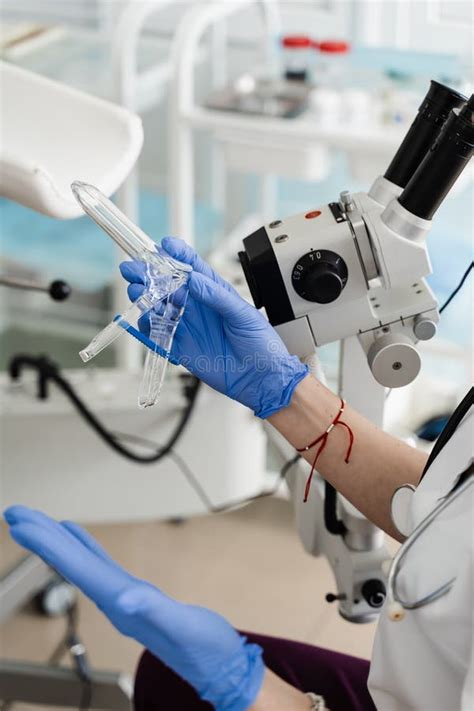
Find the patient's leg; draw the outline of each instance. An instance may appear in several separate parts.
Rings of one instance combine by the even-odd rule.
[[[311,691],[325,697],[327,707],[333,711],[375,711],[375,707],[370,697],[367,687],[367,680],[369,669],[368,661],[298,642],[244,632],[245,636],[252,642],[259,644],[263,648],[265,665],[286,681],[302,691]],[[135,711],[212,711],[212,707],[209,703],[201,701],[193,688],[147,651],[140,660],[135,681]]]

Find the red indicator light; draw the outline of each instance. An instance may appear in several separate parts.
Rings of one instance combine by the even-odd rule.
[[[311,40],[308,36],[296,35],[290,35],[282,37],[281,42],[282,46],[289,48],[307,48],[311,46]]]
[[[305,218],[308,219],[312,219],[318,217],[322,214],[320,210],[316,210],[306,213]]]

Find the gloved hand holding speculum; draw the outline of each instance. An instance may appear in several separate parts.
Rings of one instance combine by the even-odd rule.
[[[172,258],[192,268],[187,285],[189,293],[185,310],[177,327],[169,357],[170,362],[183,366],[213,388],[252,409],[257,416],[265,419],[289,404],[295,387],[309,372],[296,356],[291,356],[279,336],[263,315],[238,295],[233,287],[223,279],[183,240],[167,237],[162,240],[161,249]],[[123,262],[120,267],[122,275],[129,281],[128,293],[131,300],[136,302],[146,290],[146,267],[141,261]],[[153,338],[148,317],[139,320],[139,328],[144,342],[153,348]]]

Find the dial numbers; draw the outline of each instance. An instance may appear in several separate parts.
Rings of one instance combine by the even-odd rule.
[[[329,250],[312,250],[300,258],[293,267],[291,279],[295,291],[306,300],[318,303],[330,303],[339,297],[347,282],[348,272],[346,264],[340,255]]]

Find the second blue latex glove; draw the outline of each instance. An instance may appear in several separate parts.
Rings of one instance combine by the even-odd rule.
[[[87,532],[75,524],[67,522],[59,523],[39,512],[19,505],[8,508],[4,515],[14,541],[39,556],[92,600],[120,632],[135,639],[193,686],[202,699],[211,702],[217,711],[245,711],[254,703],[263,682],[264,670],[261,647],[247,643],[245,637],[239,635],[223,617],[205,608],[183,604],[170,598],[154,586],[131,575],[117,565]]]
[[[210,386],[252,409],[260,418],[266,418],[289,404],[295,387],[308,373],[307,367],[295,356],[291,356],[277,333],[261,313],[239,296],[232,286],[224,280],[188,245],[182,240],[174,238],[164,238],[161,246],[171,256],[194,267],[189,282],[189,295],[186,307],[175,335],[170,360],[183,366]],[[122,275],[130,282],[127,293],[133,302],[143,293],[145,280],[145,267],[142,262],[123,262],[120,267]],[[139,324],[144,334],[148,336],[149,322],[146,318]]]

